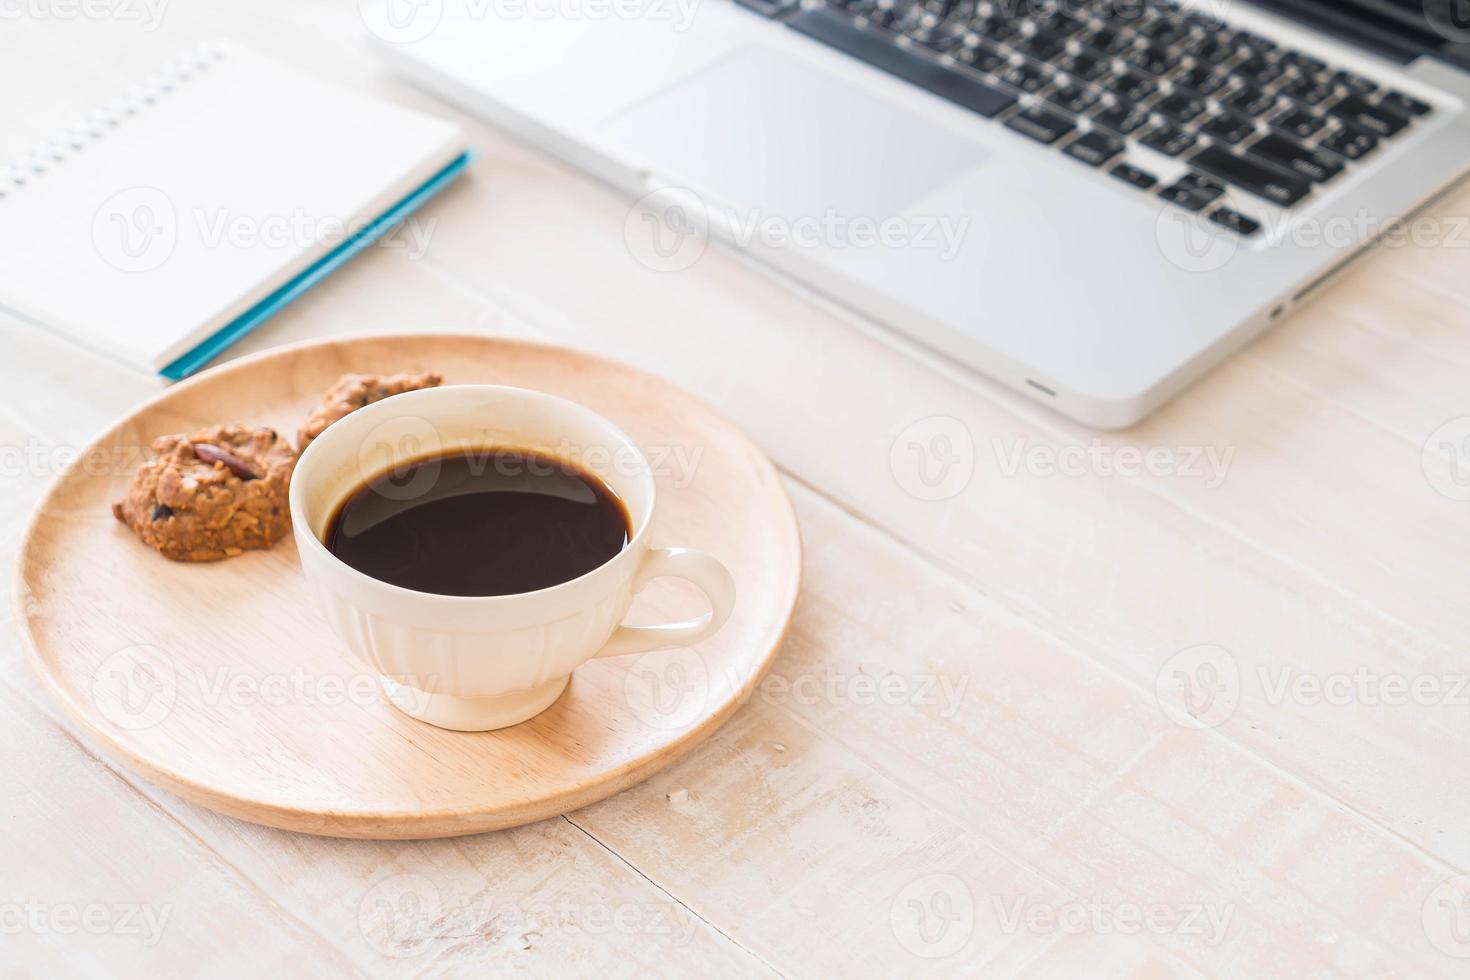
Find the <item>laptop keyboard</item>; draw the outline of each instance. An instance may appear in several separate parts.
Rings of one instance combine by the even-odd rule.
[[[925,89],[1091,167],[1103,168],[1120,180],[1243,236],[1257,233],[1260,223],[1219,204],[1228,185],[1282,208],[1291,208],[1430,113],[1431,107],[1407,94],[1383,88],[1372,80],[1167,0],[1069,0],[1050,7],[1033,0],[1008,0],[1008,5],[970,0],[835,0],[805,8],[770,0],[740,0],[768,17],[783,17],[790,28]],[[1121,159],[1132,142],[1179,160],[1190,170],[1164,188],[1154,174]]]

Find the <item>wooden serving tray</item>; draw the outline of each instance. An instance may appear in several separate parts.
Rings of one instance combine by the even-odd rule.
[[[211,809],[269,826],[328,836],[398,839],[462,835],[514,826],[580,808],[646,778],[692,749],[750,696],[782,641],[800,586],[800,542],[792,506],[773,466],[737,428],[697,399],[655,376],[575,350],[468,334],[359,337],[280,348],[227,364],[168,390],[113,426],[58,479],[37,510],[21,546],[17,617],[35,671],[72,720],[113,758],[166,789]],[[372,670],[349,654],[317,612],[289,536],[270,550],[207,565],[172,563],[143,546],[110,514],[153,437],[225,420],[270,425],[290,437],[320,394],[344,372],[441,371],[447,383],[500,383],[538,389],[579,401],[613,420],[644,448],[657,473],[660,499],[653,544],[697,547],[716,555],[732,571],[739,591],[735,611],[719,634],[695,647],[589,662],[576,671],[565,693],[551,708],[527,723],[500,731],[470,734],[441,730],[403,716],[384,701]],[[659,580],[643,592],[630,615],[631,622],[697,613],[702,599],[685,583]]]

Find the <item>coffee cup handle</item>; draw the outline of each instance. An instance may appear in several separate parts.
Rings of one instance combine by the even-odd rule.
[[[651,549],[645,556],[632,585],[635,594],[655,578],[670,576],[686,579],[703,591],[711,607],[709,612],[695,619],[659,625],[619,626],[595,658],[612,657],[669,647],[691,645],[717,632],[723,625],[733,608],[736,590],[732,576],[723,564],[707,553],[689,548]]]

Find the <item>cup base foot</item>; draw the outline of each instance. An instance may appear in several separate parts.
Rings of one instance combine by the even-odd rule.
[[[563,692],[571,678],[567,675],[524,690],[489,696],[460,696],[422,691],[383,675],[379,678],[390,704],[409,716],[440,728],[468,732],[489,731],[508,727],[529,720],[551,706]]]

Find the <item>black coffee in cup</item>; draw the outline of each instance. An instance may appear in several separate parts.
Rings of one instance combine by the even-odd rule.
[[[601,479],[574,464],[536,451],[510,448],[488,448],[434,456],[406,463],[368,481],[347,497],[329,520],[323,544],[343,562],[374,578],[415,591],[456,596],[495,596],[530,592],[570,581],[600,566],[620,552],[630,540],[631,522],[624,504]]]

